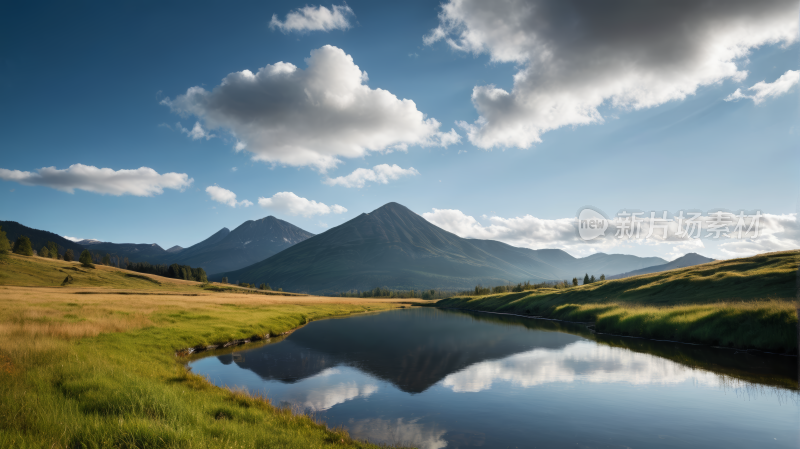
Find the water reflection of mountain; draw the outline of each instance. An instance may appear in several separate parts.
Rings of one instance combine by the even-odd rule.
[[[559,362],[572,374],[586,371],[579,365],[587,363],[603,372],[631,375],[635,372],[644,379],[678,378],[664,367],[645,370],[631,368],[632,363],[644,363],[644,359],[635,356],[630,363],[615,359],[608,354],[588,357],[574,352],[574,343],[590,339],[604,345],[656,356],[666,363],[677,362],[680,367],[698,368],[749,382],[797,390],[797,366],[779,357],[739,353],[705,347],[594,335],[582,326],[557,322],[496,315],[423,309],[393,312],[315,322],[278,343],[239,353],[218,356],[222,364],[234,363],[257,374],[264,379],[292,383],[313,376],[338,365],[347,365],[389,382],[407,393],[419,393],[442,380],[455,390],[475,392],[494,379],[504,379],[523,384],[535,382],[529,378],[552,377],[558,370],[543,371],[543,367]],[[535,348],[536,352],[502,361],[512,355],[530,352]],[[602,369],[604,361],[615,365]],[[651,360],[646,365],[660,365]]]
[[[498,359],[536,348],[547,349],[560,349],[582,339],[574,335],[551,331],[552,323],[542,321],[542,328],[532,331],[524,331],[516,326],[500,326],[465,315],[428,309],[385,313],[349,318],[345,320],[325,320],[311,323],[281,342],[241,353],[241,360],[235,360],[232,354],[218,356],[220,361],[227,364],[234,362],[240,367],[254,372],[265,379],[291,383],[317,374],[328,368],[341,364],[352,366],[376,377],[390,382],[405,392],[418,394],[453,373],[482,361]]]

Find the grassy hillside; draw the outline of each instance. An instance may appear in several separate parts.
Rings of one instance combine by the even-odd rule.
[[[574,321],[594,321],[599,332],[745,348],[753,348],[781,352],[797,353],[796,281],[800,251],[788,251],[717,262],[652,274],[595,283],[563,290],[544,289],[525,292],[473,297],[456,297],[440,301],[436,306],[443,307],[542,316]]]
[[[135,272],[97,264],[94,269],[84,267],[78,262],[68,262],[37,257],[20,256],[15,254],[11,254],[5,257],[0,257],[0,285],[28,287],[50,287],[64,289],[68,291],[94,289],[119,289],[124,290],[196,293],[207,291],[224,292],[257,293],[269,295],[291,296],[297,294],[288,292],[259,291],[221,283],[202,284],[198,282],[170,278],[149,274]],[[72,283],[62,286],[63,281],[68,275],[72,277]]]
[[[44,259],[11,257],[0,264],[0,365],[0,447],[82,448],[89,447],[152,448],[374,447],[350,439],[344,431],[328,429],[308,417],[275,408],[267,401],[213,386],[200,377],[186,371],[176,351],[181,348],[212,344],[264,334],[278,335],[318,318],[399,307],[398,302],[298,296],[290,297],[202,291],[195,283],[167,279],[158,285],[140,278],[128,278],[123,271],[103,266],[93,273],[78,273],[88,288],[10,286],[4,281],[27,275],[27,282],[46,284],[55,276],[61,276],[64,263],[53,265]],[[117,280],[138,291],[103,288],[109,286],[118,287]],[[92,290],[94,294],[74,294]]]

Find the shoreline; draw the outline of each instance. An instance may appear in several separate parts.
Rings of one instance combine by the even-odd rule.
[[[785,357],[793,357],[797,358],[799,354],[771,352],[755,348],[739,348],[714,345],[703,343],[698,343],[674,340],[660,339],[639,336],[618,334],[596,331],[596,322],[588,321],[576,321],[566,320],[535,315],[529,315],[474,309],[450,307],[439,307],[443,310],[454,310],[497,315],[513,316],[521,318],[560,322],[577,325],[583,325],[587,330],[596,335],[601,335],[613,337],[639,339],[649,341],[707,347],[715,349],[730,350],[743,353],[757,353],[773,355]],[[798,316],[800,319],[800,307],[798,310]],[[800,324],[798,327],[798,333],[800,333]]]

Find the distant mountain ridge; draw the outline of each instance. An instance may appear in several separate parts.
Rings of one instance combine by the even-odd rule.
[[[206,272],[211,274],[239,269],[263,260],[289,247],[305,240],[314,235],[292,224],[271,216],[256,220],[248,220],[232,231],[224,228],[204,241],[185,249],[169,258],[177,263],[196,267],[203,267]]]
[[[354,289],[365,290],[380,287],[395,289],[466,289],[478,284],[497,285],[512,282],[568,279],[585,274],[614,274],[666,263],[662,258],[641,258],[634,256],[597,254],[580,260],[558,249],[534,250],[518,248],[496,241],[465,239],[439,228],[400,204],[389,203],[369,213],[365,213],[345,223],[297,244],[267,259],[242,269],[224,273],[230,281],[262,282],[291,291],[327,294]],[[219,280],[223,274],[210,277]]]
[[[171,264],[175,263],[203,268],[208,274],[239,269],[265,259],[287,248],[314,235],[283,220],[269,216],[258,220],[249,220],[243,223],[232,231],[227,228],[223,228],[204,240],[187,248],[173,247],[166,251],[156,244],[115,243],[83,240],[84,246],[94,252],[115,254],[132,262],[147,262],[153,264]]]
[[[648,274],[693,266],[715,261],[715,259],[705,257],[695,253],[689,253],[685,255],[665,264],[652,266],[620,274],[609,276],[607,276],[607,279],[618,279],[646,274]]]

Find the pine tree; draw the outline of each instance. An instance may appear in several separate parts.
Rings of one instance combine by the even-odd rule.
[[[574,277],[572,281],[572,285],[574,286],[578,286],[579,283],[577,277]]]
[[[272,290],[269,284],[267,283],[265,286],[265,290],[271,291]]]
[[[601,274],[600,278],[598,279],[601,281],[605,281],[606,279],[604,274]]]
[[[585,285],[589,283],[590,281],[588,273],[586,273],[584,278],[583,285]]]
[[[593,274],[590,278],[589,283],[594,283],[596,280],[594,275]]]
[[[67,249],[64,254],[64,260],[68,262],[70,262],[74,260],[74,254],[72,250],[73,249]]]
[[[59,257],[58,245],[54,242],[51,241],[47,243],[47,247],[48,251],[50,257],[54,259],[58,259]]]
[[[221,281],[221,283],[226,284],[228,283],[228,279],[227,277],[223,277]]]
[[[92,258],[92,254],[87,250],[83,250],[80,256],[79,261],[81,262],[84,267],[93,268],[94,268],[94,266]]]
[[[102,264],[108,266],[111,264],[111,258],[110,254],[106,253],[106,254],[102,259]]]
[[[50,256],[48,248],[46,246],[42,248],[38,253],[39,256],[45,258],[49,258]]]
[[[4,230],[3,232],[1,226],[0,228],[0,255],[4,255],[8,254],[10,250],[10,246],[11,246],[8,240],[7,235]]]
[[[27,256],[33,256],[33,251],[32,246],[29,238],[25,236],[19,236],[15,242],[13,252],[16,254]]]

